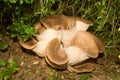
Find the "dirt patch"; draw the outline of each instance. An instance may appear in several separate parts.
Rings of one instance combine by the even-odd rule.
[[[9,46],[6,50],[2,51],[0,51],[0,59],[4,59],[8,61],[8,60],[12,59],[16,61],[19,65],[19,67],[18,71],[14,74],[12,75],[11,80],[120,80],[120,59],[118,59],[118,55],[117,54],[109,55],[104,55],[96,60],[96,64],[97,64],[96,68],[93,72],[89,73],[84,73],[80,74],[72,73],[66,70],[57,70],[52,68],[45,62],[44,58],[41,58],[37,56],[34,52],[27,50],[23,49],[19,44],[18,42],[14,40],[9,38],[10,37],[5,37],[5,39],[0,41],[1,44],[4,41],[9,42]],[[1,71],[3,69],[1,68],[0,68]]]

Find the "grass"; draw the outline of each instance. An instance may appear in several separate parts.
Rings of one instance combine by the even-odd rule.
[[[0,72],[0,79],[5,80],[10,80],[11,76],[16,72],[17,72],[17,71],[19,67],[16,61],[12,60],[8,61],[8,62],[2,59],[0,61],[0,68],[3,67],[5,68],[1,71]]]
[[[91,74],[83,74],[81,75],[79,80],[86,80],[93,77],[92,76]]]

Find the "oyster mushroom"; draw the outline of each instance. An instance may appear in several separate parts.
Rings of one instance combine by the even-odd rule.
[[[50,42],[49,43],[46,48],[46,54],[45,58],[48,64],[52,66],[53,67],[60,69],[62,69],[66,68],[68,62],[68,58],[66,53],[65,52],[63,48],[62,50],[61,46],[60,48],[61,44],[59,39],[54,39]]]

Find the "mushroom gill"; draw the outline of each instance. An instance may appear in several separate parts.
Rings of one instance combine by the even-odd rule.
[[[89,57],[87,52],[81,48],[74,46],[70,46],[66,48],[64,48],[66,55],[67,53],[68,58],[69,62],[68,60],[68,65],[74,65],[78,63],[82,62],[90,58],[91,57]]]
[[[60,49],[60,41],[58,39],[54,39],[47,45],[46,50],[46,54],[45,58],[49,65],[53,66],[51,67],[56,67],[56,65],[63,67],[63,68],[67,66],[68,60],[68,58],[65,52],[61,47]]]
[[[71,41],[69,46],[77,46],[81,48],[87,52],[89,54],[87,55],[93,58],[94,58],[98,57],[99,49],[98,47],[100,46],[96,45],[98,44],[96,43],[100,41],[94,41],[96,40],[94,39],[99,40],[98,38],[89,32],[85,31],[78,31],[78,32],[72,40],[73,41]]]

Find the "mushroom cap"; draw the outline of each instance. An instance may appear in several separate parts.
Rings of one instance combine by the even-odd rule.
[[[83,64],[77,64],[72,66],[68,65],[67,69],[71,72],[81,73],[86,72],[90,72],[94,70],[95,68],[95,64],[93,63],[85,63]]]
[[[45,58],[48,63],[48,65],[50,63],[50,64],[52,67],[55,67],[55,65],[59,65],[59,66],[62,66],[65,67],[67,64],[68,63],[68,58],[64,50],[60,48],[60,41],[58,39],[54,39],[47,45],[47,47],[46,47],[46,55]],[[54,65],[54,64],[56,64]],[[52,65],[51,64],[52,64]],[[54,66],[53,65],[54,65]]]
[[[88,55],[88,53],[82,49],[78,47],[74,46],[70,46],[64,49],[68,57],[69,61],[68,60],[68,65],[74,65],[78,63],[82,62],[90,58]]]
[[[18,38],[18,39],[21,46],[26,49],[32,49],[36,47],[37,46],[37,42],[39,42],[33,38],[29,40],[26,42],[25,43],[21,37]]]
[[[94,38],[95,36],[89,32],[85,31],[78,31],[78,32],[75,36],[70,43],[69,47],[70,46],[77,46],[81,48],[87,52],[89,57],[95,58],[98,57],[99,48],[98,47],[96,42]],[[96,36],[96,38],[97,38],[97,37]],[[99,39],[98,38],[98,40],[99,40]]]

